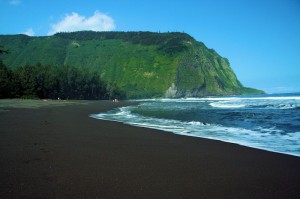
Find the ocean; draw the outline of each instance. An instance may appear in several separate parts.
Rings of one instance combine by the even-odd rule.
[[[169,99],[150,99],[136,100],[140,105],[117,108],[104,113],[90,115],[94,118],[120,122],[131,125],[161,130],[181,135],[212,139],[270,151],[292,155],[300,157],[300,93],[292,93],[290,94],[270,94],[247,96],[217,97],[193,98]]]

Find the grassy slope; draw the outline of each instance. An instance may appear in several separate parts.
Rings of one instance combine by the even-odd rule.
[[[230,67],[228,60],[220,56],[213,50],[209,49],[202,43],[196,41],[184,34],[177,35],[173,33],[168,34],[144,33],[135,33],[134,38],[123,38],[127,33],[120,34],[114,38],[107,38],[99,37],[84,39],[77,38],[83,34],[78,33],[75,38],[66,38],[57,36],[47,37],[28,37],[23,35],[7,36],[0,36],[0,44],[10,51],[10,55],[5,55],[1,57],[6,65],[10,67],[16,67],[28,64],[35,64],[40,63],[48,65],[70,65],[85,68],[88,70],[100,70],[102,79],[113,85],[117,85],[120,89],[125,91],[128,98],[135,98],[156,97],[163,96],[168,88],[174,83],[177,89],[177,97],[186,96],[220,95],[229,94],[255,93],[258,91],[244,88],[238,80]],[[89,32],[91,33],[97,36],[97,33]],[[151,37],[153,40],[146,40]],[[177,49],[178,46],[182,48]]]
[[[175,72],[175,68],[171,58],[170,60],[167,56],[157,54],[155,46],[151,46],[135,45],[128,42],[124,42],[121,40],[97,40],[93,41],[71,42],[67,49],[67,55],[64,63],[80,67],[89,67],[95,70],[100,70],[102,78],[106,81],[117,84],[122,89],[127,91],[128,97],[146,97],[162,95],[162,91],[166,91],[169,86],[169,82],[171,82]]]

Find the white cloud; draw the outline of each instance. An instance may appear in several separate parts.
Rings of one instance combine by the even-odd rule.
[[[34,36],[35,34],[35,33],[32,28],[27,29],[25,32],[22,33],[29,36]]]
[[[14,5],[19,5],[21,2],[21,0],[9,0],[9,4]]]
[[[48,33],[49,36],[58,32],[68,32],[85,30],[102,31],[107,31],[114,30],[115,28],[115,24],[113,19],[109,16],[98,11],[93,12],[95,13],[91,17],[87,18],[76,13],[77,12],[72,12],[72,14],[67,14],[62,20],[55,24],[51,24],[51,29]]]

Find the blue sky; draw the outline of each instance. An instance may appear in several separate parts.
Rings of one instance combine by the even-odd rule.
[[[294,0],[205,0],[150,0],[60,0],[0,0],[0,34],[15,34],[24,33],[36,36],[44,36],[60,31],[70,31],[86,29],[96,30],[135,31],[152,31],[157,32],[176,31],[185,32],[193,36],[196,40],[204,42],[208,47],[216,50],[220,55],[229,59],[231,66],[242,83],[246,86],[262,89],[270,93],[281,92],[300,92],[300,0]]]

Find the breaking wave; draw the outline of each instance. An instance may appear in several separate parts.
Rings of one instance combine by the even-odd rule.
[[[300,96],[268,96],[266,97],[253,97],[199,98],[167,99],[135,100],[140,102],[141,105],[118,108],[105,113],[95,114],[91,115],[93,118],[120,122],[135,126],[150,128],[170,132],[181,135],[205,138],[228,142],[265,150],[293,155],[300,156]]]

